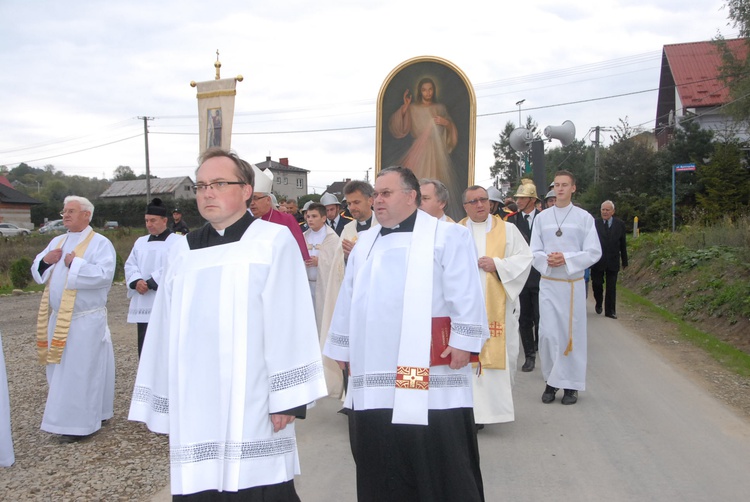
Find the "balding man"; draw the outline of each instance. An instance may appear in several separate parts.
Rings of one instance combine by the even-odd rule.
[[[115,373],[113,348],[108,327],[106,305],[115,270],[116,253],[112,244],[106,237],[93,231],[90,225],[94,210],[93,204],[85,197],[69,196],[64,199],[64,208],[61,214],[67,233],[54,238],[42,252],[37,255],[31,270],[33,277],[37,283],[46,285],[40,306],[37,329],[37,345],[39,362],[45,365],[49,390],[41,427],[44,431],[62,435],[62,442],[77,441],[99,430],[102,422],[113,416]]]
[[[624,269],[628,266],[628,261],[626,241],[626,228],[623,221],[614,217],[615,207],[613,201],[607,200],[602,203],[600,210],[602,218],[596,220],[596,228],[602,250],[602,255],[600,260],[592,266],[591,273],[592,289],[596,303],[595,310],[598,315],[602,312],[602,304],[604,301],[604,312],[606,317],[616,319],[616,284],[621,262]],[[603,285],[606,281],[606,294],[603,294]]]

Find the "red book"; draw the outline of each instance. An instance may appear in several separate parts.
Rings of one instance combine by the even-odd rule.
[[[430,357],[430,366],[450,365],[451,361],[451,355],[444,358],[440,357],[448,346],[449,342],[451,327],[451,321],[450,317],[432,317],[432,335]],[[470,355],[470,363],[480,362],[477,354]]]

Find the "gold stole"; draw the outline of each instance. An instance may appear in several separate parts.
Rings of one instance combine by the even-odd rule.
[[[506,348],[505,329],[506,293],[497,273],[486,273],[485,299],[490,337],[484,345],[479,356],[482,369],[506,369]],[[486,245],[485,256],[504,258],[506,243],[506,231],[504,222],[498,217],[490,215],[492,219],[490,232],[486,233]],[[466,226],[468,218],[464,218],[460,223]],[[487,223],[475,224],[473,225],[483,225]]]
[[[40,364],[59,364],[66,342],[72,319],[77,290],[64,289],[58,314],[50,349],[48,350],[47,334],[50,314],[49,302],[51,274],[44,290],[38,314],[37,325],[37,344],[38,360]],[[79,243],[73,251],[78,258],[83,256],[95,233],[92,229],[88,236]],[[61,248],[68,236],[62,239],[56,249]],[[55,265],[63,261],[63,257]],[[69,268],[66,273],[69,273]]]

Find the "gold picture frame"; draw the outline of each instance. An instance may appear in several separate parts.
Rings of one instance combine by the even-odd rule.
[[[419,178],[440,179],[448,188],[452,198],[445,212],[455,219],[463,216],[461,197],[464,189],[474,184],[474,172],[476,132],[476,99],[473,87],[463,71],[450,61],[432,56],[421,56],[404,61],[391,71],[380,88],[377,105],[375,174],[385,167],[400,165],[411,168]]]

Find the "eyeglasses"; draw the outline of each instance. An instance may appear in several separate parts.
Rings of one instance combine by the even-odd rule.
[[[61,217],[64,217],[69,214],[70,215],[74,215],[75,213],[82,212],[88,212],[83,210],[67,209],[69,210],[64,210],[59,213]]]
[[[489,201],[489,197],[480,197],[482,198],[478,198],[468,201],[466,201],[462,204],[466,205],[470,205],[474,206],[478,204],[483,204]]]
[[[241,181],[218,181],[206,184],[202,183],[193,185],[192,188],[194,193],[205,193],[208,188],[210,188],[219,192],[223,192],[227,190],[230,185],[245,185],[248,183]]]
[[[269,195],[253,195],[252,198],[253,201],[258,201],[263,199],[269,197]]]
[[[392,194],[396,192],[397,191],[388,190],[384,190],[382,191],[377,191],[373,192],[373,199],[377,199],[381,195],[383,199],[387,199],[390,198]],[[410,189],[403,189],[399,191],[406,193],[407,192],[413,191]]]

